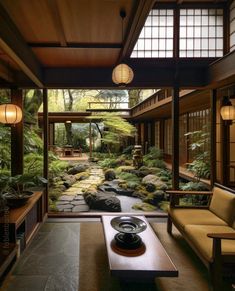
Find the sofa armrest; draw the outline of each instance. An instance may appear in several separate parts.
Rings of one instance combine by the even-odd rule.
[[[179,200],[180,196],[189,195],[203,195],[212,196],[213,194],[213,192],[209,191],[191,191],[173,190],[167,190],[166,193],[170,195],[170,205],[171,207],[175,207],[179,202]],[[197,206],[196,208],[208,208],[208,206]],[[195,208],[194,206],[185,206],[182,208]],[[183,206],[176,206],[181,208]]]
[[[231,240],[235,240],[235,233],[210,233],[206,235],[209,237],[215,239],[224,239]]]

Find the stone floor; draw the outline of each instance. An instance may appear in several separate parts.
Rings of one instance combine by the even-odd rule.
[[[45,223],[35,237],[32,242],[22,255],[14,268],[11,276],[0,290],[11,291],[78,291],[79,258],[79,239],[80,223]]]

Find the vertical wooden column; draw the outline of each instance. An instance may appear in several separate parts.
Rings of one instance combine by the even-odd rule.
[[[11,175],[13,176],[24,173],[23,172],[23,166],[24,150],[23,129],[23,119],[22,117],[22,121],[18,123],[13,126],[11,126]],[[23,99],[22,90],[18,89],[12,89],[11,92],[11,102],[16,105],[20,107],[23,112]]]
[[[172,185],[173,189],[178,189],[179,187],[179,88],[180,87],[176,86],[173,89],[173,95],[172,93],[173,98],[172,103]]]
[[[47,89],[43,89],[43,139],[44,149],[43,154],[44,158],[43,169],[43,174],[44,178],[48,179],[48,94]],[[45,209],[47,213],[48,211],[48,185],[47,183],[45,190]]]
[[[214,88],[214,90],[211,90],[210,102],[211,104],[211,125],[210,129],[211,131],[210,150],[211,154],[210,158],[211,162],[211,171],[210,175],[211,187],[212,188],[216,180],[216,100],[217,92]]]
[[[160,149],[164,151],[164,120],[160,120],[160,131],[159,135],[160,143]]]
[[[92,133],[91,122],[90,120],[89,129],[89,145],[90,153],[89,151],[90,157],[91,159],[92,157]]]
[[[153,121],[155,120],[151,121],[151,133],[150,140],[151,146],[155,146],[155,121]]]

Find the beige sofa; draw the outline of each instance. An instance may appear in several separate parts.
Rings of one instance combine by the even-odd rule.
[[[225,282],[228,282],[228,286],[231,286],[231,282],[235,282],[235,194],[225,187],[216,184],[212,192],[182,191],[167,191],[170,196],[170,206],[168,212],[167,232],[172,233],[172,222],[181,233],[209,270],[211,276],[212,288],[214,290],[224,290]],[[180,206],[178,202],[180,197],[185,194],[190,195],[210,195],[209,205],[205,207],[190,207]]]

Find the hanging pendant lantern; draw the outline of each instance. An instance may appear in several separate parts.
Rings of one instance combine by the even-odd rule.
[[[112,81],[116,84],[120,86],[124,86],[127,84],[131,83],[134,77],[134,75],[133,71],[128,65],[124,63],[120,63],[113,69],[112,74]],[[126,12],[123,10],[120,11],[120,16],[122,20],[122,44],[124,40],[123,34],[124,36],[123,29],[123,23],[124,19],[126,16]]]
[[[0,123],[7,124],[14,124],[19,123],[22,119],[22,111],[20,107],[14,104],[10,104],[12,103],[8,104],[4,104],[0,105]]]
[[[119,85],[123,86],[130,83],[133,80],[134,74],[131,68],[126,64],[123,63],[118,65],[113,69],[112,75],[112,79],[114,83]]]

